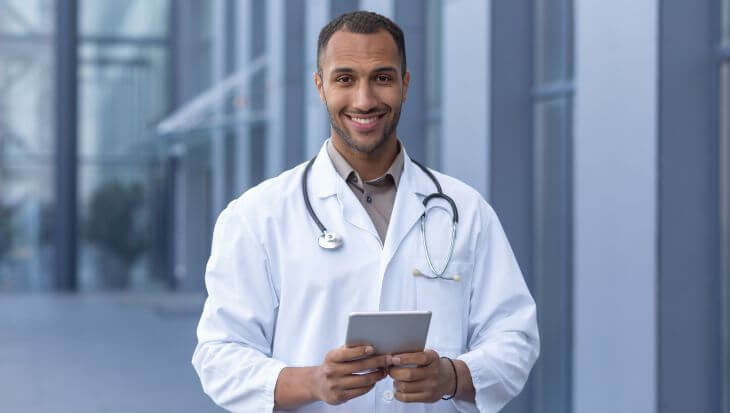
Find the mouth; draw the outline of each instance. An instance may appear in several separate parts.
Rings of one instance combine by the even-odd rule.
[[[366,114],[368,115],[360,114],[344,115],[347,119],[352,127],[356,130],[360,132],[368,132],[376,129],[380,124],[387,111],[379,114]]]

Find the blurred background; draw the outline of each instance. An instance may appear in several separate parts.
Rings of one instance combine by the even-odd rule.
[[[204,274],[214,220],[227,203],[250,187],[312,157],[329,134],[328,121],[312,81],[318,32],[329,19],[353,9],[369,9],[393,18],[405,30],[411,88],[398,131],[411,156],[477,187],[498,212],[537,304],[543,351],[523,393],[504,410],[511,412],[730,412],[730,0],[717,0],[261,0],[0,0],[0,396],[1,412],[188,412],[219,411],[202,392],[190,363],[197,320],[205,297]]]

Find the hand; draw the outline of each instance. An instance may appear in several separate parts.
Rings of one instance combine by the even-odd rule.
[[[314,395],[317,399],[333,405],[340,404],[366,393],[372,389],[377,382],[385,377],[386,356],[373,356],[375,349],[371,346],[350,347],[341,347],[328,352],[322,365],[316,368],[314,384]],[[352,374],[371,369],[378,370],[365,374]]]
[[[442,396],[453,393],[455,380],[449,361],[440,359],[439,354],[433,350],[425,350],[424,352],[401,354],[393,357],[391,362],[395,367],[390,367],[389,374],[394,380],[395,398],[402,402],[419,402],[432,403],[440,400]],[[402,367],[408,365],[414,365],[417,367]]]

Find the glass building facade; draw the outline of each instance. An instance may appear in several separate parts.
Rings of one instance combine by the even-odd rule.
[[[504,410],[513,413],[640,411],[676,411],[695,402],[730,413],[730,13],[730,0],[698,0],[693,13],[686,14],[680,0],[594,3],[588,0],[301,0],[0,0],[0,295],[59,292],[125,294],[130,292],[204,295],[204,273],[215,219],[226,204],[254,185],[314,156],[329,134],[329,123],[312,81],[319,29],[334,16],[355,9],[371,9],[393,18],[405,31],[412,82],[398,134],[411,156],[472,185],[496,208],[537,303],[543,351],[523,393]],[[62,139],[57,113],[73,113],[75,153],[72,186],[59,184],[58,147]],[[59,102],[58,30],[74,32],[76,49],[69,52],[77,85],[72,99]],[[699,360],[682,354],[674,326],[697,325],[695,354],[709,355]],[[674,69],[695,76],[691,96],[678,89]],[[63,269],[57,258],[71,246],[76,261],[71,272]],[[56,225],[62,209],[71,208],[76,220],[71,229]],[[703,378],[716,381],[707,391],[689,386],[683,396],[676,389]],[[698,263],[694,278],[682,277],[678,260]],[[671,369],[676,357],[696,367],[682,375]],[[59,10],[70,7],[77,19],[59,22]],[[702,125],[692,137],[676,126]],[[636,381],[626,380],[626,366],[636,366]],[[710,108],[692,112],[692,99]],[[697,251],[680,246],[697,241]],[[707,203],[677,204],[688,199]]]

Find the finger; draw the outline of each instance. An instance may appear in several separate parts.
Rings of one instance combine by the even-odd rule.
[[[428,377],[432,373],[425,367],[391,367],[389,371],[389,375],[395,380],[410,382],[422,380]]]
[[[425,382],[422,380],[411,382],[396,380],[393,383],[394,391],[404,393],[417,393],[427,391],[425,387]]]
[[[369,392],[375,386],[371,386],[367,387],[363,387],[352,389],[342,391],[339,398],[343,403],[349,400],[363,395]]]
[[[388,364],[386,360],[387,356],[373,356],[367,358],[354,361],[345,362],[344,364],[343,371],[349,374],[358,372],[370,369],[382,369],[387,368]]]
[[[408,403],[417,402],[428,402],[432,399],[430,394],[426,392],[410,393],[404,393],[397,391],[394,394],[396,399],[402,402]]]
[[[408,353],[400,354],[392,358],[392,363],[397,366],[400,365],[412,365],[425,366],[432,363],[439,358],[438,353],[432,350],[425,350],[424,352]]]
[[[328,352],[325,358],[327,362],[328,361],[339,363],[354,360],[368,356],[374,354],[374,347],[367,345],[369,346],[348,347],[344,347],[337,348]]]
[[[353,389],[365,387],[372,387],[376,383],[381,380],[386,376],[385,372],[383,370],[379,370],[370,373],[359,375],[350,375],[345,377],[341,379],[339,386],[343,389]]]

